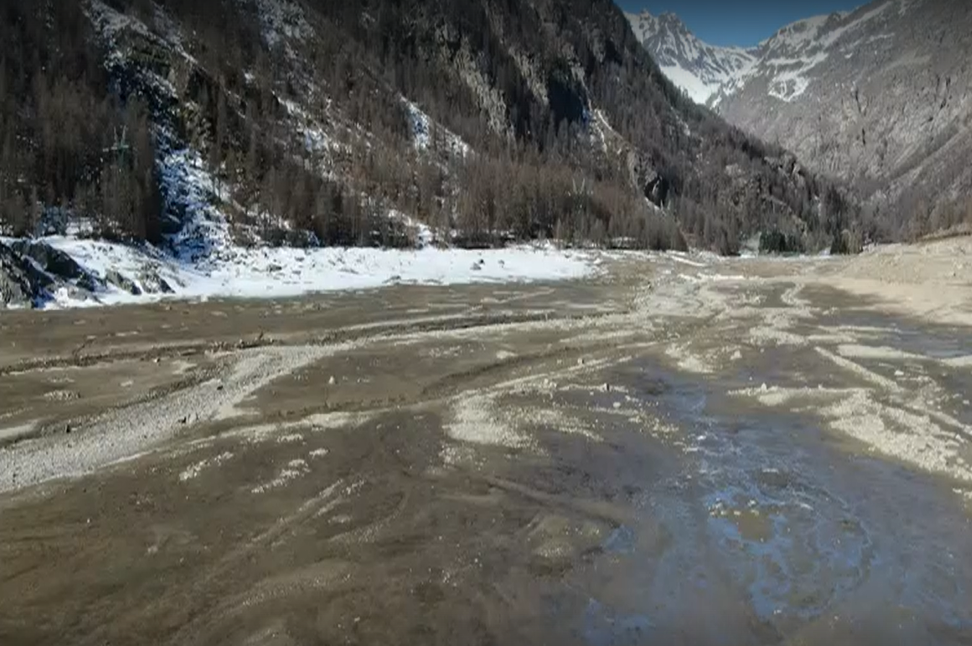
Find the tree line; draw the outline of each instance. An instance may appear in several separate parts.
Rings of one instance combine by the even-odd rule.
[[[80,3],[7,0],[0,9],[0,147],[0,221],[12,235],[37,233],[46,212],[52,209],[69,210],[89,220],[100,235],[158,239],[161,204],[156,173],[154,142],[147,107],[137,102],[123,104],[113,92],[103,64],[104,54],[93,45],[94,38]]]
[[[637,42],[620,12],[607,0],[536,1],[364,0],[360,3],[296,0],[313,31],[313,38],[271,41],[259,2],[175,0],[108,0],[108,4],[160,32],[178,24],[181,45],[196,63],[187,72],[177,56],[148,41],[138,44],[153,66],[166,59],[178,94],[175,103],[139,78],[138,62],[111,70],[78,0],[57,3],[8,0],[2,9],[0,67],[0,223],[15,234],[33,232],[51,209],[87,217],[101,234],[159,241],[163,203],[156,164],[160,118],[177,137],[203,154],[225,213],[244,242],[407,245],[407,236],[388,210],[402,211],[466,245],[498,244],[511,239],[556,238],[572,244],[617,244],[663,248],[693,244],[732,254],[754,232],[772,232],[766,243],[779,247],[855,249],[868,240],[891,235],[880,210],[863,209],[836,183],[797,168],[785,152],[746,135],[690,101],[667,80]],[[326,127],[334,145],[316,151],[295,128],[286,102],[292,101]],[[436,121],[429,151],[416,151],[403,96],[415,102]],[[592,106],[598,106],[623,143],[601,147]],[[475,152],[462,158],[438,146],[444,127],[462,138]],[[923,215],[915,231],[954,223],[964,210]]]

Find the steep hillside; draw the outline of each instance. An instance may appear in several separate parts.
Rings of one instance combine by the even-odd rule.
[[[633,37],[622,13],[609,0],[480,0],[460,5],[446,0],[371,0],[351,4],[314,0],[169,0],[161,4],[137,0],[68,0],[59,3],[5,2],[4,43],[12,43],[0,65],[1,95],[0,225],[8,236],[53,233],[152,242],[160,252],[194,264],[234,254],[226,250],[267,245],[411,245],[421,240],[475,246],[551,237],[567,242],[667,248],[690,242],[732,253],[750,233],[780,230],[792,246],[820,247],[840,240],[853,215],[837,190],[803,170],[792,156],[738,132],[682,97]]]
[[[814,170],[851,181],[876,210],[889,235],[915,235],[951,225],[965,215],[972,176],[972,4],[947,0],[878,0],[851,12],[812,17],[784,27],[752,51],[756,61],[722,79],[706,102],[731,123],[787,147]],[[705,64],[719,65],[722,56],[696,44],[690,32],[680,40],[700,51],[703,62],[677,61],[677,69],[667,73],[689,93]],[[657,41],[657,30],[641,40],[655,56],[663,52]],[[679,80],[689,72],[695,75],[688,83]]]

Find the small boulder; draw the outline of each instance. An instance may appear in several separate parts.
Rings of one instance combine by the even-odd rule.
[[[800,240],[796,236],[786,234],[778,230],[769,230],[761,232],[759,240],[759,249],[760,253],[776,254],[782,254],[797,253],[801,251],[802,245]]]
[[[174,235],[180,232],[183,227],[183,222],[177,217],[167,214],[160,219],[160,227],[162,235]]]
[[[126,292],[136,296],[141,294],[141,290],[133,281],[114,269],[109,269],[105,275],[105,281]]]
[[[75,283],[78,288],[86,290],[89,292],[94,292],[104,286],[97,277],[87,272],[86,272]]]
[[[22,272],[15,267],[9,267],[4,263],[0,265],[0,305],[5,306],[20,306],[29,305],[32,301],[30,288]]]
[[[94,290],[82,287],[79,287],[71,285],[66,286],[68,296],[73,300],[81,302],[86,302],[95,298],[92,293]]]
[[[39,266],[52,275],[65,279],[75,279],[80,277],[85,273],[81,266],[67,254],[43,242],[30,240],[17,240],[10,245],[13,250],[22,256],[32,258]]]
[[[45,273],[36,266],[32,260],[25,258],[6,245],[0,243],[0,307],[13,306],[17,307],[30,306],[45,296],[47,289],[53,285],[54,281]]]
[[[172,294],[174,291],[167,281],[160,276],[155,270],[150,269],[146,269],[139,274],[138,278],[143,290],[147,293],[154,294]]]
[[[41,241],[27,240],[19,240],[11,244],[11,248],[25,259],[30,259],[37,267],[57,281],[72,281],[77,290],[72,290],[72,298],[87,300],[88,295],[79,291],[94,292],[103,287],[101,281],[85,269],[68,254]]]

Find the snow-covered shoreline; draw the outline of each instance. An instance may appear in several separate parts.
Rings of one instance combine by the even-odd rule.
[[[179,258],[148,245],[137,246],[68,236],[52,236],[34,239],[68,255],[87,272],[103,280],[111,270],[132,281],[139,289],[127,290],[108,282],[90,294],[74,288],[70,283],[61,283],[50,291],[50,298],[37,305],[44,310],[157,302],[161,300],[205,300],[211,298],[282,298],[337,291],[373,289],[394,284],[444,285],[479,283],[551,281],[585,278],[596,272],[603,257],[590,251],[561,250],[550,244],[520,245],[497,249],[479,250],[423,248],[410,250],[331,247],[225,247],[195,261]],[[172,292],[163,294],[144,283],[147,275],[162,279]],[[16,240],[2,237],[0,242],[8,245]]]

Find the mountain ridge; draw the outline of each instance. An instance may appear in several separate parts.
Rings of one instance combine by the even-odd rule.
[[[803,93],[807,83],[790,68],[803,64],[803,71],[807,71],[824,60],[820,55],[821,51],[847,31],[883,11],[883,5],[877,12],[864,15],[858,20],[847,24],[846,19],[861,10],[831,12],[797,20],[780,27],[775,33],[750,47],[712,45],[698,38],[674,12],[663,12],[656,17],[646,10],[639,13],[625,13],[637,37],[665,71],[671,73],[670,78],[697,103],[713,107],[723,98],[767,67],[786,68],[775,81],[778,85],[777,98],[789,100]],[[785,89],[790,80],[790,90]]]
[[[656,16],[647,11],[639,13],[625,13],[638,39],[653,56],[663,72],[696,102],[705,105],[713,94],[717,93],[724,83],[750,68],[756,61],[756,48],[712,45],[697,38],[674,12],[664,12]]]
[[[940,0],[878,0],[849,11],[809,17],[784,26],[750,52],[756,57],[753,65],[733,71],[698,93],[710,61],[683,56],[669,59],[663,70],[681,88],[734,125],[791,150],[815,172],[832,175],[854,186],[864,201],[894,235],[916,235],[954,224],[972,187],[972,71],[967,62],[972,56],[972,4]],[[641,14],[631,25],[642,43],[653,56],[694,49],[712,54],[691,32],[681,33]],[[684,47],[665,45],[670,39],[681,39]]]

